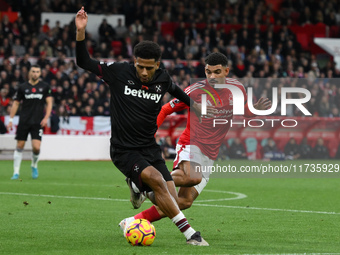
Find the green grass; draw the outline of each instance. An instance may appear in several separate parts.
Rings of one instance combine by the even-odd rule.
[[[0,254],[265,254],[310,253],[340,253],[340,178],[330,178],[212,178],[194,206],[184,212],[190,223],[194,228],[202,232],[202,236],[209,242],[210,247],[193,247],[186,244],[185,239],[168,218],[154,223],[157,233],[154,244],[149,247],[133,247],[128,244],[117,226],[120,220],[149,207],[150,203],[144,203],[140,210],[133,210],[129,201],[129,191],[122,175],[110,162],[87,162],[43,161],[39,163],[40,175],[37,180],[31,180],[30,161],[22,161],[20,181],[11,181],[12,161],[0,161]],[[246,198],[235,200],[225,200],[236,196],[228,191],[246,194]],[[233,165],[261,163],[231,161]],[[24,205],[25,200],[29,205]]]

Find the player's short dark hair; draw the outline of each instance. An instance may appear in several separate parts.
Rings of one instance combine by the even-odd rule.
[[[215,52],[210,54],[205,58],[205,64],[211,65],[213,66],[217,65],[221,65],[226,67],[228,64],[228,58],[223,54],[219,52]]]
[[[139,43],[134,47],[134,55],[137,59],[137,57],[144,59],[155,59],[155,61],[159,61],[161,57],[161,50],[158,44],[154,42],[150,41],[143,41]]]
[[[35,65],[31,65],[29,70],[31,70],[33,68],[37,68],[41,69],[41,67],[37,64],[33,64]]]

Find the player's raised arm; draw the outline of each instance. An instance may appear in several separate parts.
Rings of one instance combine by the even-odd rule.
[[[77,29],[76,32],[76,61],[78,66],[86,70],[90,71],[99,76],[102,76],[99,66],[99,61],[90,58],[89,54],[86,48],[85,37],[85,32],[88,20],[88,18],[87,14],[84,9],[84,7],[82,7],[77,13],[75,20],[75,24]]]

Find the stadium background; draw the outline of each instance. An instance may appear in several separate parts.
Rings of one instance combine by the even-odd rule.
[[[162,65],[167,68],[173,79],[182,89],[189,85],[191,79],[204,77],[204,57],[211,52],[219,51],[227,55],[230,61],[231,77],[245,80],[244,85],[253,87],[255,101],[263,95],[271,98],[271,85],[263,83],[256,84],[252,81],[257,78],[308,78],[314,81],[303,85],[312,93],[312,98],[305,106],[314,115],[307,120],[301,119],[299,127],[288,131],[281,128],[269,128],[253,129],[237,127],[233,128],[226,139],[224,148],[230,155],[233,139],[239,137],[248,157],[254,159],[263,158],[265,146],[269,137],[274,139],[277,151],[283,152],[289,139],[293,136],[299,145],[305,136],[309,146],[313,149],[320,137],[328,152],[321,156],[316,150],[306,157],[340,158],[339,141],[340,130],[339,121],[335,118],[340,116],[340,85],[336,82],[340,75],[340,67],[336,66],[332,57],[312,42],[315,37],[339,38],[340,1],[335,0],[325,3],[318,1],[161,1],[154,0],[146,1],[38,1],[34,0],[20,1],[1,1],[0,70],[0,88],[1,92],[0,119],[6,123],[12,102],[12,97],[18,85],[27,79],[27,70],[32,63],[38,63],[42,68],[42,79],[51,85],[54,99],[53,114],[46,133],[69,134],[71,130],[77,130],[76,126],[70,126],[71,119],[79,116],[89,124],[78,133],[90,135],[97,134],[93,127],[98,121],[98,116],[109,116],[109,91],[100,79],[78,68],[74,63],[75,49],[75,28],[73,22],[62,26],[57,22],[53,23],[46,19],[42,20],[42,13],[70,13],[74,15],[83,4],[90,14],[125,15],[121,25],[102,22],[97,29],[98,36],[87,34],[88,49],[92,57],[109,61],[132,61],[132,50],[134,45],[142,40],[152,40],[160,44],[163,54]],[[172,116],[159,130],[158,135],[165,151],[173,147],[185,124],[186,115],[184,111],[177,116]],[[302,112],[292,107],[288,113],[289,117],[300,118]],[[288,79],[284,86],[295,86]],[[167,102],[172,98],[165,96],[163,102]],[[165,142],[170,135],[170,145]],[[99,134],[108,134],[107,130]],[[276,111],[274,117],[280,114]],[[174,155],[166,155],[170,158]]]

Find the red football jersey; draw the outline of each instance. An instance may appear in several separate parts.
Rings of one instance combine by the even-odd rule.
[[[201,123],[199,123],[199,118],[194,114],[188,113],[188,117],[186,129],[183,132],[179,139],[178,143],[182,145],[195,145],[199,147],[202,153],[203,153],[211,159],[215,160],[218,155],[220,146],[221,146],[230,127],[230,121],[233,116],[233,95],[229,89],[215,89],[211,86],[209,84],[207,80],[203,80],[187,87],[185,91],[195,102],[200,103],[202,94],[207,94],[207,105],[213,106],[218,110],[218,114],[213,118],[203,117]],[[174,112],[181,111],[189,107],[177,99],[170,100],[170,102],[163,106],[157,120],[157,125],[160,126],[166,116]],[[236,86],[243,91],[245,106],[247,109],[247,100],[245,88],[240,82],[235,79],[230,78],[226,78],[226,84]],[[227,120],[228,124],[219,124],[214,126],[213,119],[220,119]]]

